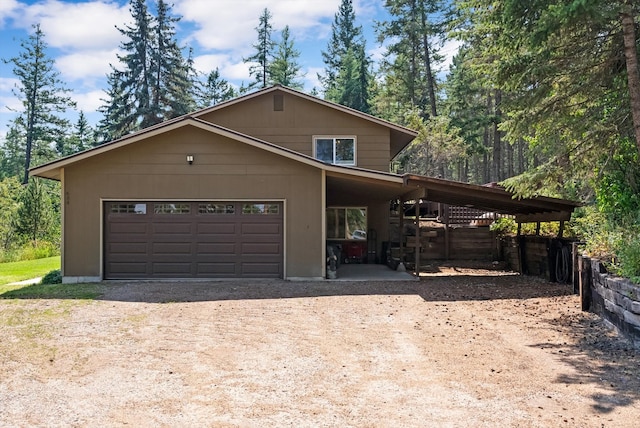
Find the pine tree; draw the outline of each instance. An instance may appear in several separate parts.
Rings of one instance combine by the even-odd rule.
[[[125,68],[121,71],[115,70],[111,77],[115,82],[120,94],[127,101],[123,106],[126,110],[121,113],[125,116],[119,118],[119,130],[118,134],[123,135],[125,129],[138,129],[147,127],[156,123],[157,118],[152,110],[152,86],[153,70],[152,65],[153,39],[152,18],[148,11],[145,0],[132,0],[130,9],[134,22],[133,26],[127,26],[118,29],[127,40],[121,44],[121,49],[126,53],[122,56],[118,55],[118,59]]]
[[[90,125],[83,111],[81,111],[78,119],[74,126],[70,136],[66,140],[64,146],[59,151],[61,155],[66,156],[88,149],[96,145],[95,142],[95,131]]]
[[[370,60],[367,55],[361,26],[355,26],[356,17],[351,0],[342,0],[341,4],[332,24],[332,33],[326,51],[322,51],[325,68],[324,75],[319,77],[324,89],[325,99],[368,113],[370,109],[369,100],[369,90],[372,78],[369,68]]]
[[[96,136],[96,144],[102,144],[120,137],[136,130],[137,128],[136,117],[131,114],[131,112],[135,106],[131,104],[131,100],[127,95],[123,86],[123,73],[112,67],[112,71],[107,77],[107,81],[108,89],[106,90],[107,98],[101,101],[105,102],[98,110],[103,116],[98,124]]]
[[[24,136],[24,134],[15,123],[9,128],[9,130],[0,149],[0,178],[15,177],[21,177],[24,172],[25,158],[25,150],[26,142]]]
[[[289,27],[285,26],[281,33],[281,39],[276,47],[276,51],[269,69],[269,80],[270,84],[279,84],[293,88],[299,89],[303,89],[303,83],[299,80],[301,67],[298,62],[301,53],[294,47],[294,40],[290,35]]]
[[[346,53],[343,58],[343,63],[336,80],[336,85],[331,91],[326,94],[326,98],[334,101],[338,103],[366,113],[370,112],[369,95],[369,82],[370,78],[369,69],[369,62],[364,50],[364,44],[353,45]]]
[[[30,182],[20,197],[20,205],[17,212],[17,218],[16,231],[37,246],[38,240],[57,238],[57,231],[59,231],[59,210],[56,210],[54,199],[58,199],[53,185],[44,183],[42,179],[36,178]]]
[[[397,78],[402,79],[403,84],[395,88],[396,101],[402,104],[408,104],[421,110],[424,117],[437,115],[437,96],[435,66],[443,59],[438,51],[438,44],[445,39],[443,16],[447,16],[447,8],[443,0],[386,0],[385,5],[391,17],[390,21],[381,23],[377,27],[378,38],[380,42],[388,41],[387,52],[387,58],[382,65],[385,74],[393,73]]]
[[[153,76],[151,92],[152,98],[150,109],[155,123],[185,114],[193,110],[195,108],[193,82],[191,78],[192,71],[191,58],[185,60],[175,37],[175,26],[181,18],[171,16],[171,9],[164,0],[159,0],[157,4],[157,16],[154,22],[154,43],[152,51],[151,68]]]
[[[33,161],[38,163],[50,160],[56,156],[51,145],[63,139],[70,123],[62,115],[69,109],[76,106],[66,94],[70,91],[63,86],[63,82],[59,78],[59,73],[54,70],[54,61],[46,55],[47,45],[45,41],[45,36],[39,25],[35,25],[33,34],[20,44],[22,48],[18,56],[6,61],[13,64],[13,71],[20,83],[14,91],[14,95],[20,99],[23,109],[12,123],[16,133],[23,136],[25,144],[24,155],[23,183],[27,183],[29,179],[29,169]]]
[[[130,9],[134,24],[119,29],[126,40],[120,45],[125,54],[118,56],[122,69],[112,65],[112,71],[108,77],[107,100],[100,110],[104,115],[99,127],[99,140],[103,142],[120,137],[130,132],[147,127],[186,113],[195,108],[194,93],[194,73],[191,58],[185,60],[175,37],[175,26],[180,18],[172,16],[170,7],[162,0],[157,2],[157,17],[152,16],[146,6],[145,0],[132,0]]]
[[[218,68],[216,68],[207,75],[205,82],[202,83],[200,92],[197,98],[199,107],[202,108],[215,105],[233,98],[236,96],[235,90],[233,88],[226,79],[222,78]]]
[[[253,46],[255,53],[244,59],[244,63],[253,63],[250,67],[250,75],[254,77],[255,81],[249,85],[249,90],[257,86],[264,88],[268,85],[269,70],[275,44],[271,38],[272,28],[271,20],[272,16],[268,9],[265,8],[259,19],[259,24],[255,29],[257,32],[258,38],[257,42]]]
[[[332,29],[331,36],[326,51],[321,52],[325,67],[324,74],[319,77],[324,89],[325,93],[330,92],[336,88],[339,73],[343,66],[345,58],[350,49],[362,39],[362,26],[355,26],[356,18],[353,7],[352,0],[342,0],[337,13],[335,14],[331,29]]]

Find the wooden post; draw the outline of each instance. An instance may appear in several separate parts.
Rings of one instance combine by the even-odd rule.
[[[449,261],[450,255],[450,245],[449,222],[449,205],[444,205],[444,209],[445,213],[444,218],[444,223],[445,227],[444,227],[445,249],[445,259]]]
[[[420,258],[421,242],[420,219],[420,206],[421,198],[417,198],[415,205],[415,227],[416,235],[415,258],[415,274],[416,278],[419,278],[420,272]]]
[[[539,222],[536,222],[536,228],[535,235],[538,236],[540,235],[540,232],[541,222],[537,221]]]
[[[580,256],[578,261],[579,265],[579,277],[580,281],[579,288],[580,292],[581,308],[584,311],[589,311],[591,304],[591,283],[592,279],[591,270],[591,262],[589,258]]]
[[[565,224],[564,220],[561,220],[559,223],[559,229],[557,238],[560,239],[563,237],[564,224]]]
[[[403,243],[404,237],[404,199],[400,197],[399,218],[399,262],[403,264],[404,256],[404,247]]]
[[[572,273],[573,293],[578,295],[579,291],[579,277],[578,254],[578,242],[572,242]]]

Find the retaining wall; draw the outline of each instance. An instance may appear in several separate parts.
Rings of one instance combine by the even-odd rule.
[[[578,256],[580,295],[583,310],[588,310],[597,314],[610,323],[624,336],[633,342],[635,346],[640,347],[640,285],[633,284],[629,280],[609,274],[600,261],[582,256]]]

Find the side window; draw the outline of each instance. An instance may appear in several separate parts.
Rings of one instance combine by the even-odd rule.
[[[356,165],[356,137],[323,137],[314,137],[314,145],[313,149],[314,157],[319,160],[330,164],[352,166]]]
[[[333,239],[356,240],[366,240],[367,236],[366,232],[367,228],[367,209],[363,207],[332,207],[326,209],[327,233],[327,239]]]

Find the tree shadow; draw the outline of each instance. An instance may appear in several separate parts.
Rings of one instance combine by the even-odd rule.
[[[130,302],[165,303],[267,299],[286,299],[333,296],[396,295],[416,295],[427,301],[465,301],[511,299],[525,299],[568,295],[573,291],[565,284],[550,283],[539,278],[496,274],[484,276],[472,276],[462,275],[429,277],[416,281],[301,281],[265,280],[181,281],[111,281],[95,284],[55,285],[57,286],[37,285],[28,286],[1,294],[0,299],[87,299]]]
[[[531,346],[538,348],[552,349],[559,360],[574,368],[574,374],[562,374],[555,381],[562,384],[590,384],[598,388],[600,392],[592,393],[593,402],[592,407],[596,412],[604,414],[610,413],[619,407],[635,406],[640,400],[640,349],[634,347],[632,343],[616,333],[616,331],[601,318],[594,313],[583,313],[561,316],[555,319],[545,320],[562,333],[574,338],[573,343],[540,343]]]

